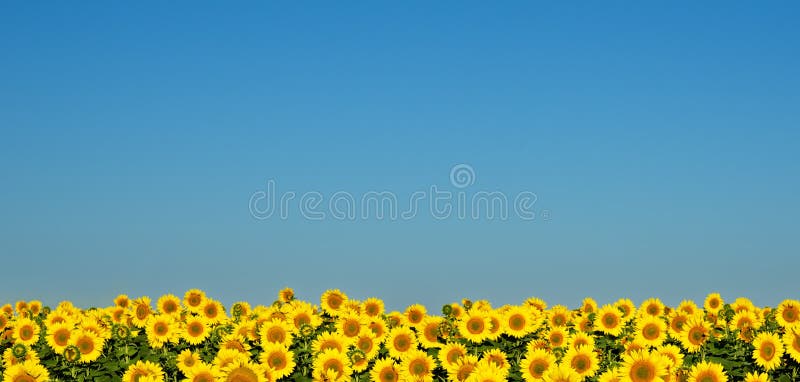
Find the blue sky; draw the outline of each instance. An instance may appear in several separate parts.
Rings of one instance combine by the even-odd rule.
[[[291,285],[300,297],[316,301],[326,288],[340,288],[355,298],[382,297],[393,310],[420,301],[432,309],[462,297],[487,298],[498,304],[517,303],[532,295],[574,307],[587,295],[604,303],[628,296],[638,303],[653,295],[672,305],[717,291],[729,300],[744,295],[764,306],[795,296],[798,255],[800,96],[798,4],[794,2],[746,3],[715,2],[625,3],[445,2],[266,3],[209,4],[192,2],[80,3],[3,2],[0,10],[0,156],[0,303],[36,297],[51,305],[68,298],[83,306],[109,304],[117,293],[157,296],[197,287],[228,304],[239,299],[269,305],[280,288]],[[295,213],[287,219],[253,219],[248,199],[272,178],[280,191],[363,194],[370,191],[391,191],[402,199],[433,184],[454,192],[448,174],[455,164],[470,164],[476,181],[465,191],[534,192],[536,211],[549,213],[549,219],[434,219],[423,213],[411,220],[310,221]]]

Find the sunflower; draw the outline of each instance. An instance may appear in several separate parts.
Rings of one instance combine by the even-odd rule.
[[[629,354],[624,354],[621,368],[622,382],[664,382],[663,377],[667,375],[667,368],[668,362],[664,360],[658,353],[651,353],[644,351],[640,351]]]
[[[433,374],[435,366],[435,361],[427,353],[420,350],[415,349],[408,352],[402,361],[400,367],[401,378],[405,380],[412,381],[430,382],[433,381]]]
[[[239,334],[233,333],[222,335],[222,337],[218,345],[220,349],[231,349],[236,350],[242,353],[249,354],[251,347],[245,337]]]
[[[13,326],[12,339],[13,337],[15,343],[21,343],[28,346],[35,344],[39,340],[40,326],[30,318],[18,317]]]
[[[465,338],[471,342],[476,343],[480,343],[490,337],[490,328],[491,322],[489,316],[484,312],[477,310],[471,310],[459,321],[458,325],[459,333]]]
[[[547,319],[548,323],[551,327],[564,327],[570,322],[571,318],[571,313],[567,307],[561,305],[557,305],[552,307],[549,311],[547,315]]]
[[[591,317],[595,314],[581,314],[575,318],[574,323],[575,321],[575,329],[579,330],[585,333],[591,333],[594,329],[594,325]]]
[[[596,354],[591,347],[587,346],[578,346],[580,347],[568,349],[562,361],[562,362],[567,364],[583,378],[587,377],[591,377],[595,375],[599,369],[599,361]]]
[[[654,350],[665,360],[669,363],[668,368],[669,370],[678,369],[683,365],[684,356],[679,347],[675,345],[670,344],[666,344],[659,347]]]
[[[796,325],[800,324],[800,301],[787,299],[781,302],[777,308],[776,315],[776,320],[782,327],[787,328]]]
[[[409,326],[415,327],[422,323],[427,313],[426,308],[422,305],[418,304],[414,304],[407,307],[404,313],[404,315]]]
[[[72,334],[70,340],[70,344],[75,346],[80,353],[79,363],[89,363],[99,358],[101,354],[104,345],[104,341],[94,332],[86,330],[82,330]]]
[[[284,302],[282,303],[287,303],[294,300],[295,298],[295,294],[293,289],[289,287],[286,287],[279,291],[278,295],[279,301]]]
[[[371,380],[375,382],[398,382],[400,377],[399,372],[399,367],[393,359],[389,358],[385,358],[376,361],[370,372]]]
[[[502,369],[491,363],[483,362],[479,362],[466,380],[466,382],[506,382],[507,370]]]
[[[448,342],[442,346],[437,355],[440,363],[444,369],[448,371],[452,371],[457,365],[458,360],[468,354],[465,346],[459,343],[455,342]]]
[[[259,331],[260,341],[262,346],[265,346],[269,344],[279,344],[288,346],[292,343],[292,339],[294,334],[294,327],[291,323],[277,319],[272,319],[262,325]]]
[[[347,348],[350,344],[350,340],[339,333],[333,332],[322,332],[312,343],[312,349],[315,354],[327,350],[335,350],[343,353],[347,351]]]
[[[70,339],[74,325],[64,322],[60,322],[58,323],[52,324],[47,327],[47,333],[45,337],[47,343],[55,353],[61,354],[70,343]]]
[[[465,355],[458,359],[452,369],[447,369],[448,376],[451,381],[457,381],[461,382],[466,381],[469,377],[475,370],[478,366],[479,360],[477,356],[473,355]]]
[[[124,294],[119,294],[114,300],[115,305],[119,307],[126,308],[130,305],[130,300],[128,296]]]
[[[544,376],[543,380],[546,382],[577,382],[582,381],[582,377],[568,365],[563,363],[550,368]]]
[[[800,363],[800,328],[795,328],[787,331],[782,338],[784,344],[787,352],[791,358]]]
[[[401,312],[393,311],[389,313],[385,317],[387,322],[390,327],[394,327],[403,325],[407,325],[407,320],[405,316]]]
[[[692,367],[689,376],[688,382],[727,382],[727,377],[723,369],[722,365],[711,362],[700,362]]]
[[[191,289],[186,291],[183,298],[183,304],[186,308],[190,312],[199,314],[207,298],[205,293],[198,289]]]
[[[200,317],[192,315],[189,315],[186,319],[181,331],[180,330],[181,338],[191,345],[197,345],[203,342],[210,334],[210,328],[204,319]]]
[[[129,317],[127,309],[120,307],[112,307],[106,311],[111,319],[112,323],[120,324],[127,323]]]
[[[417,339],[415,333],[409,328],[405,326],[400,326],[391,329],[387,337],[385,345],[388,350],[391,357],[398,359],[404,358],[409,352],[417,349]]]
[[[560,327],[554,327],[548,331],[545,335],[545,337],[549,342],[550,347],[553,348],[564,346],[566,343],[567,337],[567,333],[565,329]]]
[[[663,343],[667,335],[667,324],[659,317],[645,315],[637,320],[636,327],[636,338],[649,346],[657,347]]]
[[[198,354],[187,349],[184,350],[176,356],[176,365],[181,372],[187,376],[191,369],[202,362]]]
[[[377,298],[367,298],[362,304],[361,308],[364,313],[367,317],[374,318],[379,318],[383,314],[385,309],[383,301]]]
[[[206,299],[205,303],[203,304],[201,309],[200,314],[207,322],[211,324],[215,324],[223,321],[226,317],[225,309],[220,302],[210,299]]]
[[[755,307],[751,300],[743,297],[738,297],[732,304],[731,302],[731,307],[735,313],[737,313],[743,310],[751,310],[751,311],[755,310]]]
[[[370,360],[376,357],[380,349],[380,343],[376,341],[374,334],[370,332],[364,332],[355,339],[353,344],[355,348],[364,353],[365,357]]]
[[[351,370],[347,357],[344,353],[334,349],[327,349],[318,354],[313,363],[313,378],[316,380],[322,380],[326,379],[338,381],[348,379],[350,378]]]
[[[202,362],[200,362],[183,374],[187,377],[182,382],[216,382],[223,376],[219,369],[212,365],[207,364]]]
[[[742,382],[769,382],[769,378],[768,374],[764,373],[753,372],[746,374],[745,378]]]
[[[322,324],[322,318],[316,313],[311,305],[307,304],[298,304],[294,308],[288,315],[289,316],[289,320],[294,326],[295,330],[299,331],[303,325],[307,325],[314,329]]]
[[[417,336],[421,345],[426,348],[437,348],[443,345],[439,342],[440,330],[440,326],[443,321],[442,317],[431,316],[427,316],[420,325],[417,326]]]
[[[357,337],[361,331],[367,324],[366,318],[356,313],[344,313],[338,317],[336,323],[337,332],[351,339],[353,339]]]
[[[590,297],[587,297],[582,300],[580,311],[583,313],[587,314],[594,313],[596,312],[598,308],[598,304],[597,303],[594,299]]]
[[[608,369],[599,376],[597,382],[620,382],[622,379],[622,375],[619,367],[615,367]]]
[[[754,349],[753,353],[753,357],[756,363],[767,371],[777,368],[781,365],[781,359],[785,351],[785,350],[781,341],[777,334],[762,332],[756,336],[753,342]]]
[[[593,336],[591,336],[583,332],[578,331],[573,334],[568,338],[567,343],[567,347],[576,349],[581,346],[587,346],[591,348],[594,348],[595,341]]]
[[[505,332],[505,327],[502,313],[497,310],[488,310],[486,313],[489,319],[490,326],[489,327],[489,333],[487,339],[492,340],[496,340],[501,335]]]
[[[324,311],[330,315],[334,317],[340,315],[340,309],[345,305],[348,300],[348,298],[346,294],[337,289],[325,291],[321,297],[321,306]]]
[[[728,325],[730,330],[738,330],[740,333],[740,338],[744,340],[746,339],[745,333],[752,330],[758,330],[762,326],[763,322],[753,311],[743,310],[735,314]]]
[[[295,368],[294,353],[287,348],[286,346],[278,344],[268,344],[263,350],[259,356],[259,362],[264,365],[272,369],[274,378],[279,379],[291,375]]]
[[[128,367],[122,378],[122,382],[137,382],[141,380],[147,380],[155,382],[164,382],[164,372],[158,364],[147,361],[142,361],[140,360]]]
[[[679,340],[684,348],[691,353],[698,352],[705,343],[710,335],[711,328],[708,322],[707,322],[700,316],[693,316],[695,317],[690,317],[682,327],[682,332],[680,333]]]
[[[716,313],[720,311],[724,305],[724,301],[719,293],[711,293],[705,298],[704,305],[704,309],[709,312]]]
[[[144,327],[152,313],[151,302],[150,297],[144,296],[139,298],[132,301],[131,304],[133,312],[131,319],[132,324],[140,328]]]
[[[168,294],[160,297],[157,301],[156,305],[159,312],[163,314],[168,315],[179,316],[181,310],[180,299],[174,295]]]
[[[598,310],[595,321],[595,327],[604,333],[613,336],[618,336],[621,332],[623,328],[623,318],[620,310],[616,307],[608,305],[605,305]]]
[[[33,361],[39,363],[39,359],[36,351],[32,351],[32,349],[28,349],[25,345],[17,344],[9,348],[7,348],[3,351],[2,358],[0,364],[7,366],[5,367],[27,361]],[[24,356],[19,357],[18,358],[19,354],[14,355],[20,346],[24,352]]]
[[[178,324],[171,315],[160,314],[151,316],[145,327],[148,342],[151,347],[159,349],[163,347],[165,343],[176,343],[180,337],[179,328]]]
[[[621,298],[615,302],[613,306],[619,310],[622,314],[622,319],[627,322],[634,318],[635,314],[637,311],[636,305],[629,299],[625,298]]]
[[[684,324],[688,321],[690,317],[683,312],[677,311],[672,311],[668,316],[668,331],[671,337],[678,339],[683,331]]]
[[[526,382],[533,382],[542,380],[547,372],[556,365],[556,359],[553,354],[543,349],[535,349],[528,351],[524,359],[520,363],[520,369],[523,377]]]
[[[48,370],[36,361],[29,360],[8,366],[3,373],[3,381],[14,382],[46,382],[50,380]]]
[[[511,367],[511,365],[508,360],[508,356],[500,349],[494,348],[483,352],[481,360],[481,363],[488,363],[493,365],[502,371],[505,376],[508,372]]]
[[[532,332],[534,328],[533,326],[532,313],[529,308],[521,306],[513,306],[504,313],[503,319],[505,324],[506,333],[511,336],[517,338],[523,337]]]
[[[640,306],[637,313],[641,316],[647,316],[658,317],[664,314],[665,310],[665,305],[657,298],[651,298],[644,301]]]
[[[213,360],[213,365],[217,367],[221,370],[225,368],[238,360],[239,361],[250,362],[250,355],[242,353],[237,350],[231,349],[220,349]]]
[[[368,327],[375,336],[375,337],[378,342],[383,342],[384,339],[387,333],[387,329],[385,321],[381,319],[373,320],[368,324]]]
[[[217,381],[224,382],[266,382],[264,366],[253,362],[245,358],[237,358],[220,370],[221,377]]]

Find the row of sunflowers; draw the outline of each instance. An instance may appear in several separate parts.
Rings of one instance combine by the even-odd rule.
[[[278,293],[278,300],[268,306],[237,302],[227,308],[198,289],[188,290],[182,297],[163,295],[154,302],[148,297],[117,296],[112,306],[82,310],[65,301],[52,309],[37,301],[21,301],[0,307],[0,371],[5,382],[83,381],[166,382],[269,381],[444,381],[651,382],[800,381],[800,300],[785,300],[776,307],[758,307],[744,297],[728,303],[717,293],[709,294],[701,306],[685,300],[676,307],[667,307],[658,299],[648,299],[638,306],[626,298],[601,307],[589,297],[575,310],[562,305],[548,306],[542,299],[530,298],[519,305],[494,307],[487,301],[463,301],[446,305],[434,315],[421,305],[413,305],[402,311],[386,312],[383,301],[372,297],[358,302],[337,289],[324,292],[318,305],[297,299],[289,287]]]

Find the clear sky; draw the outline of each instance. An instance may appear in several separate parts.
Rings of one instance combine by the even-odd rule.
[[[382,297],[393,310],[420,301],[432,311],[462,297],[487,298],[498,304],[517,303],[532,295],[574,307],[587,295],[604,304],[626,296],[638,303],[653,295],[672,305],[717,291],[729,300],[745,295],[763,306],[798,297],[800,189],[800,5],[796,2],[487,2],[483,1],[389,2],[41,2],[0,2],[0,303],[37,298],[51,305],[68,298],[82,306],[107,305],[119,293],[156,296],[198,287],[227,304],[239,299],[268,305],[283,286],[294,287],[299,297],[316,301],[326,288],[339,288],[355,298]],[[340,190],[356,196],[372,191],[390,191],[401,200],[434,185],[453,192],[497,191],[512,197],[520,192],[536,193],[536,219],[435,219],[424,211],[411,219],[308,220],[292,209],[287,218],[255,219],[249,210],[250,199],[273,179],[279,192],[317,192],[327,199]],[[474,168],[474,183],[461,190],[451,185],[450,169],[460,163]]]

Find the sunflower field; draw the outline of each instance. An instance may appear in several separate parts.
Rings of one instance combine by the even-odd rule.
[[[38,301],[21,301],[0,307],[0,369],[4,382],[84,381],[164,382],[372,381],[448,381],[649,382],[800,381],[800,300],[785,300],[776,307],[757,307],[744,297],[727,304],[718,293],[709,294],[701,307],[692,301],[683,301],[676,307],[667,307],[658,299],[650,298],[637,307],[629,298],[602,307],[589,297],[575,310],[562,305],[548,306],[542,299],[530,298],[519,305],[494,307],[487,301],[463,301],[443,306],[440,312],[430,312],[422,305],[411,305],[402,312],[385,312],[384,302],[374,297],[358,302],[337,289],[324,292],[318,305],[297,299],[288,287],[278,293],[278,300],[268,306],[237,302],[228,309],[196,288],[185,293],[182,298],[169,294],[152,301],[149,297],[130,298],[120,294],[109,307],[83,310],[66,301],[51,309]]]

